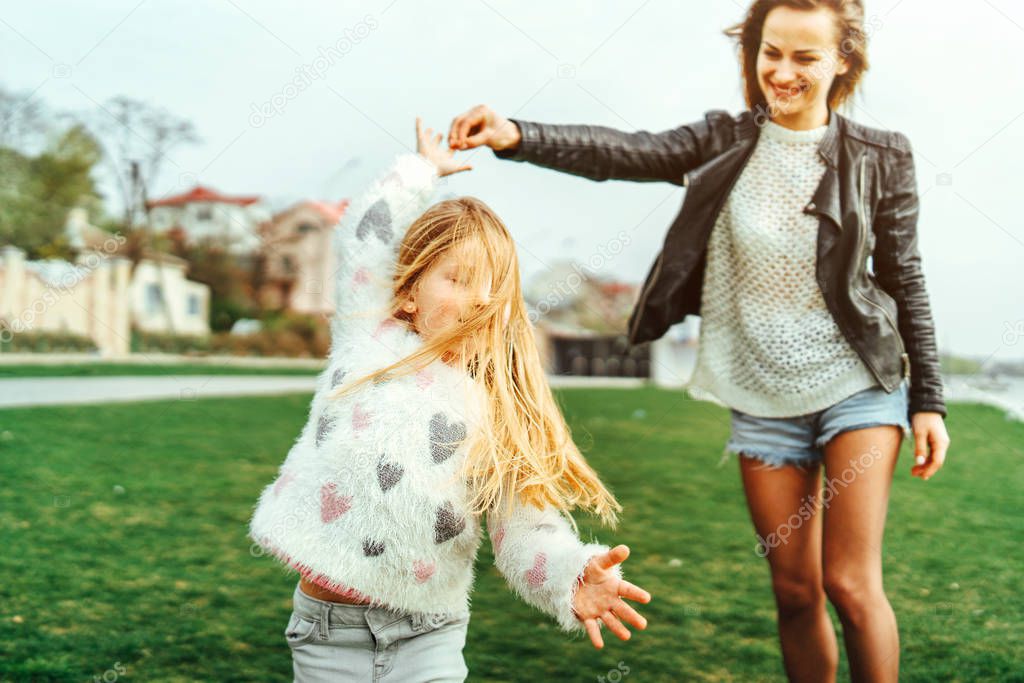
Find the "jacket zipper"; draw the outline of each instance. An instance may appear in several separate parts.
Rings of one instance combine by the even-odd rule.
[[[867,219],[865,183],[867,152],[861,158],[859,182],[860,201],[858,208],[859,219],[858,242],[855,254],[859,260],[861,247],[866,239]],[[903,365],[903,375],[909,377],[909,361],[904,344],[897,325],[888,312],[883,306],[870,299],[859,290],[854,288],[859,297],[869,304],[879,309],[892,328],[900,346],[901,358]],[[880,376],[876,373],[880,382],[885,384]]]

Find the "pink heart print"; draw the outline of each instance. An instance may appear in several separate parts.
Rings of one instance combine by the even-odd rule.
[[[431,373],[427,369],[422,369],[416,373],[416,383],[418,388],[422,390],[425,389],[431,385],[434,379]]]
[[[538,553],[535,557],[533,567],[526,572],[526,577],[529,584],[534,587],[539,587],[546,581],[547,577],[546,567],[547,563],[547,556],[543,553]]]
[[[357,404],[354,406],[352,416],[352,427],[354,431],[360,431],[368,427],[370,423],[370,413]]]
[[[493,536],[492,540],[492,544],[496,555],[501,552],[501,546],[505,536],[505,527],[502,525]]]
[[[424,562],[416,559],[413,564],[414,572],[418,583],[423,583],[431,578],[436,570],[436,565],[432,562]]]
[[[340,517],[350,509],[353,498],[347,495],[341,496],[337,495],[336,490],[336,484],[333,482],[328,482],[322,486],[320,491],[321,511],[321,519],[324,524],[329,523]]]
[[[290,472],[286,472],[280,476],[274,485],[273,491],[275,496],[278,496],[283,488],[295,478],[294,474]]]

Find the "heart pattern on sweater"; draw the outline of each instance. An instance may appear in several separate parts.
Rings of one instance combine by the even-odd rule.
[[[336,491],[337,485],[333,482],[328,482],[321,487],[320,492],[321,514],[321,519],[323,523],[330,523],[345,514],[351,507],[353,497],[348,495],[343,495],[339,496]]]
[[[526,572],[526,579],[530,586],[535,587],[541,586],[547,580],[547,555],[541,552],[536,554],[533,567]]]
[[[492,537],[492,545],[494,550],[495,556],[501,552],[501,548],[505,535],[505,527],[502,525]]]
[[[383,541],[376,541],[369,539],[364,539],[362,545],[364,555],[368,557],[375,557],[380,555],[384,552],[385,544]]]
[[[275,483],[273,489],[274,495],[278,496],[283,488],[295,478],[294,474],[290,472],[286,472],[281,475]]]
[[[404,473],[404,467],[394,463],[388,463],[384,461],[383,456],[381,458],[377,465],[377,476],[382,492],[386,492],[398,483]]]
[[[422,369],[416,373],[416,384],[418,388],[422,390],[427,388],[432,384],[434,379],[432,374],[427,369]]]
[[[361,267],[354,272],[352,279],[354,285],[358,286],[366,284],[370,281],[369,271],[364,267]]]
[[[451,501],[446,501],[443,505],[439,506],[436,513],[435,528],[435,535],[434,539],[436,544],[442,543],[458,536],[466,527],[466,520],[455,513],[453,505]]]
[[[358,404],[353,407],[352,420],[352,429],[357,432],[366,429],[370,424],[370,413],[365,410]]]
[[[389,207],[385,199],[381,198],[372,204],[363,215],[356,229],[356,237],[363,242],[371,232],[383,242],[390,241],[392,234],[391,225],[392,221]]]
[[[449,422],[447,416],[439,411],[432,416],[429,427],[430,431],[431,453],[432,460],[436,463],[441,463],[450,458],[466,436],[466,427],[464,423],[459,421]]]
[[[347,372],[341,368],[337,368],[332,374],[330,386],[332,389],[340,385]]]
[[[335,418],[322,413],[318,421],[315,439],[315,444],[318,449],[322,444],[332,429],[335,423]]]
[[[418,583],[423,583],[431,578],[437,569],[435,563],[417,560],[413,562],[413,568],[416,579]]]

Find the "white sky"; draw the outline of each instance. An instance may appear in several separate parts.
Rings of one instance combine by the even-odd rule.
[[[277,203],[300,198],[339,199],[353,194],[397,154],[414,146],[414,116],[445,133],[452,118],[472,105],[485,102],[507,116],[549,122],[602,124],[626,130],[662,130],[699,119],[709,109],[743,110],[737,63],[722,29],[742,16],[746,3],[726,0],[533,1],[477,0],[289,3],[265,0],[104,0],[85,3],[36,0],[31,3],[5,3],[0,11],[0,71],[5,88],[32,92],[52,109],[86,111],[115,94],[143,99],[193,120],[204,142],[174,152],[150,196],[182,192],[197,181],[229,194],[262,194]],[[906,132],[914,146],[922,202],[920,244],[941,350],[996,360],[1024,359],[1024,222],[1016,205],[1024,147],[1024,91],[1019,49],[1024,39],[1024,5],[1010,0],[985,0],[968,4],[929,0],[867,0],[867,12],[876,26],[870,49],[872,66],[851,117],[867,124]],[[624,229],[631,244],[604,265],[605,272],[625,280],[642,281],[681,202],[684,191],[671,185],[591,181],[532,166],[497,160],[487,148],[473,155],[474,171],[450,177],[444,193],[476,195],[494,207],[516,236],[525,278],[566,257],[586,262]],[[324,49],[347,36],[356,37],[345,54],[261,126],[252,124],[252,108],[270,100]],[[937,185],[939,173],[952,173],[952,185]]]

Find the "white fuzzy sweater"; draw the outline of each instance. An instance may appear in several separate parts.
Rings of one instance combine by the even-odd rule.
[[[375,604],[435,617],[467,612],[474,578],[474,561],[482,536],[480,519],[468,513],[469,488],[453,478],[465,456],[467,434],[483,416],[484,389],[465,371],[437,360],[417,374],[362,388],[354,394],[331,402],[325,395],[346,378],[356,378],[406,356],[422,346],[420,336],[387,314],[398,247],[410,223],[426,209],[439,176],[435,165],[419,154],[404,154],[353,203],[335,229],[337,310],[332,322],[332,345],[326,370],[319,376],[307,423],[287,455],[276,480],[262,491],[250,522],[249,536],[263,549],[310,580],[330,590],[368,597]],[[578,579],[590,557],[608,550],[608,545],[581,542],[561,512],[517,503],[511,515],[490,511],[486,520],[498,570],[518,596],[554,617],[563,631],[582,632],[582,625],[571,610]]]
[[[826,169],[817,149],[828,125],[808,130],[792,130],[767,120],[753,152],[719,214],[709,240],[701,307],[701,325],[697,364],[687,388],[696,398],[715,398],[731,408],[760,417],[789,417],[818,411],[878,382],[844,337],[829,310],[815,278],[818,217],[802,212]]]

